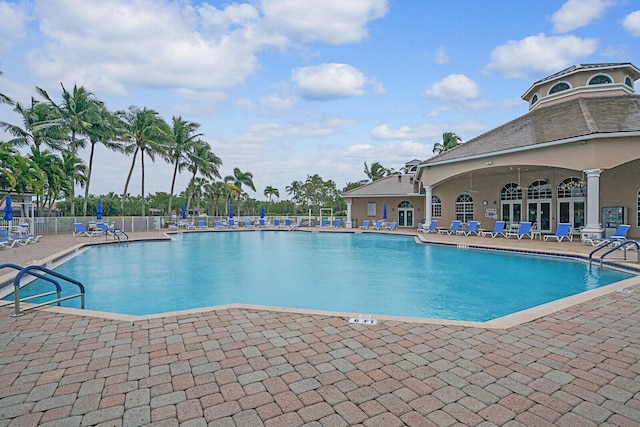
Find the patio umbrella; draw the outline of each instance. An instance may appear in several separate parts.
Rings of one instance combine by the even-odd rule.
[[[229,209],[229,218],[233,218],[233,208],[232,204],[230,204]]]
[[[186,208],[184,204],[182,204],[181,211],[181,215],[182,219],[186,219]]]
[[[12,214],[13,210],[11,203],[11,196],[7,194],[6,200],[6,204],[4,210],[4,214],[3,219],[6,221],[11,221],[13,218]]]
[[[96,212],[96,219],[102,219],[103,209],[102,203],[101,200],[98,200]]]
[[[385,203],[383,206],[383,219],[387,219],[387,206]]]
[[[261,209],[260,216],[261,218],[265,218],[266,215],[264,206],[262,206]]]

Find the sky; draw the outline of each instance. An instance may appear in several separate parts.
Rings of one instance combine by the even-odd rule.
[[[232,175],[234,167],[252,173],[257,192],[248,189],[249,196],[263,201],[266,186],[278,188],[281,200],[289,198],[285,187],[315,174],[334,181],[340,191],[347,183],[366,179],[364,163],[380,162],[384,167],[398,170],[413,159],[425,160],[433,156],[433,144],[441,142],[443,132],[455,132],[464,142],[526,113],[529,106],[520,98],[533,82],[575,64],[625,62],[640,66],[640,2],[636,0],[492,0],[453,0],[445,2],[414,0],[256,0],[232,2],[184,0],[0,0],[0,92],[24,104],[37,97],[36,86],[45,89],[56,102],[61,100],[62,87],[83,86],[112,111],[127,109],[130,105],[155,109],[169,123],[174,115],[200,124],[203,137],[222,161],[221,176]],[[98,148],[90,188],[91,194],[122,193],[132,158]],[[172,168],[168,163],[146,161],[145,193],[170,192]],[[19,124],[19,116],[7,105],[0,105],[0,121]],[[138,165],[128,192],[140,195],[140,169]],[[178,194],[186,188],[190,175],[183,172],[175,183]],[[88,149],[80,153],[88,160]]]

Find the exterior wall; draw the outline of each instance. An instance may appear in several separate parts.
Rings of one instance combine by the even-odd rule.
[[[358,226],[362,225],[363,220],[369,220],[370,222],[383,219],[383,205],[387,204],[387,221],[398,221],[398,206],[401,201],[409,201],[414,204],[413,224],[413,228],[417,228],[418,224],[425,218],[424,210],[425,204],[424,196],[394,196],[380,197],[374,196],[372,197],[362,197],[346,199],[347,203],[351,202],[352,206],[351,217],[358,220]],[[369,202],[376,202],[376,216],[367,216],[367,206]]]

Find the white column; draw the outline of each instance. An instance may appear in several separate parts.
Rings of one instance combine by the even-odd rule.
[[[431,186],[424,186],[425,192],[425,223],[427,226],[431,223],[432,219],[432,191],[433,187]]]
[[[346,228],[352,228],[352,217],[351,219],[352,213],[352,202],[348,201],[350,202],[347,202],[347,212],[346,225],[345,223]]]
[[[587,180],[587,195],[586,218],[586,224],[582,231],[583,234],[589,233],[593,235],[596,234],[601,237],[604,230],[599,222],[600,205],[599,202],[599,180],[602,169],[590,169],[582,171],[586,174]]]

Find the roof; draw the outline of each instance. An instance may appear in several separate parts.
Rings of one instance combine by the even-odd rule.
[[[432,164],[498,152],[583,136],[599,134],[640,131],[640,95],[622,95],[610,97],[582,97],[534,110],[518,118],[429,159],[421,164]]]
[[[415,194],[415,189],[414,185],[415,181],[415,174],[401,174],[382,178],[342,194],[342,197],[365,197],[396,196],[412,194]]]

